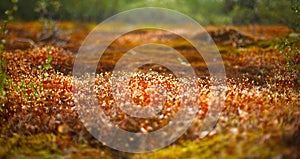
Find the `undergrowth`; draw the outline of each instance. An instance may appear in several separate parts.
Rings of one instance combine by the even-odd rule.
[[[18,10],[17,4],[18,0],[11,0],[13,6],[12,8],[5,11],[5,13],[7,16],[7,18],[2,21],[1,20],[0,27],[0,112],[6,100],[6,85],[9,80],[10,79],[7,79],[6,71],[7,67],[7,63],[6,58],[3,54],[4,48],[6,41],[5,39],[8,32],[7,26],[9,22],[13,20],[14,19],[13,14],[15,12]]]

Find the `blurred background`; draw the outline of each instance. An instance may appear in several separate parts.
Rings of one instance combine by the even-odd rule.
[[[56,21],[68,21],[99,22],[110,16],[122,11],[139,7],[162,7],[176,10],[188,15],[198,21],[202,25],[229,25],[227,24],[240,25],[256,24],[265,25],[274,25],[279,24],[288,26],[291,28],[296,29],[297,24],[300,20],[299,15],[299,7],[295,3],[299,4],[299,0],[191,0],[187,1],[177,0],[121,0],[51,0],[19,0],[18,5],[18,10],[15,15],[15,18],[20,21],[31,21],[38,20],[44,17],[52,19]],[[0,0],[0,12],[3,13],[12,6],[10,0]],[[0,18],[4,19],[5,15],[2,13]]]

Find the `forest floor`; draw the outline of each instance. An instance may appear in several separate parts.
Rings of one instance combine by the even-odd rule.
[[[291,32],[292,30],[284,26],[207,26],[206,29],[216,43],[222,57],[226,72],[226,98],[218,122],[213,130],[204,138],[199,138],[201,122],[208,108],[207,99],[210,93],[209,89],[210,81],[208,69],[193,47],[181,38],[170,36],[168,32],[153,30],[138,30],[124,35],[110,45],[96,71],[100,74],[96,78],[98,86],[110,84],[107,78],[125,49],[119,45],[126,44],[125,51],[139,44],[153,40],[165,41],[188,59],[196,74],[200,93],[196,96],[200,99],[199,106],[199,111],[192,126],[174,143],[163,149],[153,152],[142,154],[134,154],[117,151],[105,146],[91,135],[84,126],[78,116],[78,109],[75,104],[72,92],[73,79],[72,72],[74,61],[78,50],[85,38],[95,25],[69,22],[57,23],[57,28],[54,32],[45,30],[39,22],[16,22],[8,26],[9,31],[3,55],[7,60],[7,73],[6,96],[3,104],[0,108],[0,158],[131,158],[135,159],[154,158],[273,158],[300,158],[300,81],[299,66],[300,56],[299,52],[300,44],[299,35]],[[143,120],[138,125],[130,124],[121,124],[121,128],[137,132],[142,130],[140,125],[146,125],[146,131],[156,130],[164,126],[162,122],[152,125]],[[168,79],[164,73],[169,71],[162,66],[148,65],[138,69],[145,72],[140,75],[145,75],[149,69],[158,72],[164,79]],[[111,109],[114,101],[111,95],[98,94],[99,103],[108,105],[107,109]],[[146,100],[139,100],[139,96],[131,96],[135,102],[143,105],[149,97],[144,94]],[[201,34],[195,34],[194,38],[201,38]],[[176,88],[167,81],[165,85]],[[104,92],[109,94],[109,88],[105,88]],[[117,120],[121,120],[125,117],[120,115]],[[139,80],[148,80],[142,76]],[[109,114],[109,110],[105,110]]]

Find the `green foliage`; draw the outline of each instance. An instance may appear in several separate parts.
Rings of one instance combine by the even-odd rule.
[[[292,5],[291,8],[294,13],[295,17],[294,22],[292,28],[297,32],[299,32],[300,30],[300,0],[290,0],[292,1]]]
[[[287,0],[282,1],[282,0],[271,1],[269,0],[263,0],[259,1],[256,8],[257,8],[257,12],[259,19],[260,23],[269,25],[278,24],[285,24],[289,26],[292,26],[294,22],[295,18],[295,14],[294,16],[292,9],[291,11],[291,2]]]
[[[300,71],[300,35],[296,33],[294,33],[290,35],[295,35],[283,39],[279,45],[280,51],[286,58],[286,66],[290,72],[291,71],[296,72],[298,75],[298,83],[300,83],[299,75]],[[287,12],[292,12],[293,14],[293,19],[290,18],[292,17],[283,17],[287,19],[291,19],[290,23],[295,32],[299,32],[300,30],[300,0],[291,0],[291,9]]]
[[[300,46],[299,37],[295,37],[297,38],[284,38],[279,46],[280,46],[280,50],[281,54],[283,54],[286,58],[286,67],[287,67],[289,71],[298,71],[298,75],[300,71]],[[300,83],[300,79],[298,79],[299,84]]]
[[[150,0],[152,1],[146,0],[138,1],[130,0],[132,1],[123,2],[124,4],[119,5],[118,11],[125,11],[125,10],[137,8],[142,7],[161,7],[176,10],[181,12],[191,17],[203,25],[218,24],[229,24],[231,20],[229,16],[225,14],[224,13],[222,9],[223,6],[223,2],[219,0],[193,0],[189,1],[173,0],[167,0],[163,1],[157,0]]]
[[[236,24],[250,24],[255,23],[268,25],[279,24],[283,24],[291,27],[295,30],[295,24],[300,22],[299,15],[299,0],[191,0],[187,1],[177,0],[125,0],[121,1],[117,0],[104,1],[98,0],[84,0],[86,1],[78,0],[40,0],[36,1],[32,0],[27,0],[25,1],[20,1],[19,5],[19,9],[17,13],[17,17],[26,20],[45,19],[74,20],[99,22],[116,13],[130,9],[141,7],[162,7],[176,10],[184,13],[198,21],[203,25],[216,24],[227,24],[231,23]],[[9,6],[8,1],[0,1],[0,11]],[[298,15],[292,14],[296,11]],[[36,12],[40,13],[37,16]]]
[[[122,1],[116,0],[105,1],[93,0],[84,0],[86,1],[78,0],[61,0],[62,6],[63,6],[62,11],[63,19],[73,20],[88,21],[94,21],[99,22],[104,19],[118,12],[118,7],[121,5],[126,5],[126,0]]]
[[[270,25],[279,24],[286,25],[294,29],[295,29],[296,23],[299,23],[300,19],[299,16],[300,0],[224,0],[223,10],[230,14],[232,18],[232,23],[240,25],[241,24],[250,24],[257,23],[266,25]],[[295,12],[299,15],[294,14]]]
[[[116,157],[109,154],[110,150],[106,148],[96,148],[86,145],[81,145],[76,142],[70,141],[68,135],[61,134],[47,133],[42,133],[26,136],[21,136],[17,135],[9,138],[0,138],[0,143],[1,147],[0,152],[0,158],[24,158],[28,159],[33,158],[53,158],[57,159],[70,158],[92,158],[111,159]]]
[[[133,159],[143,159],[145,158],[158,159],[162,158],[171,159],[175,158],[180,159],[191,159],[214,158],[266,158],[270,158],[277,155],[282,145],[278,145],[274,140],[263,143],[259,143],[257,142],[263,139],[263,135],[260,131],[256,133],[248,132],[244,134],[225,134],[227,135],[221,134],[204,138],[199,141],[185,141],[181,144],[174,145],[164,149],[154,152],[141,155],[136,155]]]
[[[255,9],[257,4],[257,0],[238,0],[240,1],[236,1],[236,3],[234,3],[232,11],[230,13],[232,17],[232,23],[237,24],[247,24],[256,23],[258,22],[257,13]]]
[[[56,0],[38,0],[36,6],[35,11],[39,13],[40,13],[40,21],[44,23],[44,30],[45,34],[54,35],[57,30],[54,19],[55,15],[59,13],[59,9],[60,10],[62,5],[60,1]],[[46,64],[38,67],[41,69],[49,70],[53,67],[51,67],[52,57],[51,53],[52,54],[50,46],[48,46],[47,50],[48,56],[47,54]]]
[[[32,100],[39,100],[41,96],[42,95],[40,95],[43,88],[42,83],[35,82],[31,82],[27,84],[26,85],[25,80],[22,80],[20,84],[21,85],[14,85],[13,87],[14,91],[18,92],[18,93],[21,97],[27,101]]]
[[[47,63],[43,66],[44,68],[44,69],[48,70],[52,68],[50,64],[52,60],[52,56],[50,55],[48,55],[46,62]]]
[[[47,58],[44,65],[40,65],[39,68],[42,69],[48,70],[52,68],[51,63],[53,59],[52,56],[52,54],[50,46],[48,46],[47,51]]]
[[[250,24],[257,23],[257,18],[256,18],[257,16],[255,12],[253,12],[253,10],[249,8],[239,6],[235,6],[231,13],[232,17],[232,23],[237,25],[246,24]]]
[[[4,48],[5,40],[5,36],[6,36],[8,32],[7,28],[7,24],[14,19],[13,14],[14,13],[18,10],[18,6],[15,4],[17,4],[17,0],[12,0],[10,1],[14,4],[12,8],[5,11],[6,19],[2,20],[0,26],[0,52],[1,54]]]
[[[5,11],[6,19],[2,20],[0,26],[0,110],[1,112],[1,107],[4,103],[6,94],[5,89],[6,84],[8,79],[7,78],[6,70],[7,68],[7,61],[5,56],[3,55],[4,45],[6,41],[5,40],[5,36],[6,36],[8,32],[7,28],[7,24],[14,19],[13,14],[14,13],[18,10],[17,2],[19,1],[15,0],[11,0],[11,2],[13,5],[13,7],[12,8]]]
[[[36,6],[35,10],[38,14],[39,12],[40,18],[39,16],[40,21],[44,23],[44,31],[46,31],[46,33],[51,33],[55,32],[56,27],[55,24],[54,17],[58,15],[61,7],[61,3],[57,0],[40,0],[36,2]]]

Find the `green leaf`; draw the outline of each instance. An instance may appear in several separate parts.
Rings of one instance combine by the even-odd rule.
[[[8,20],[11,21],[15,18],[12,16],[8,16]]]
[[[33,94],[34,92],[34,96],[37,98],[40,98],[40,94],[34,89]]]
[[[28,94],[26,93],[25,92],[24,96],[27,101],[29,98]]]
[[[10,86],[12,83],[12,79],[7,79],[7,82]]]
[[[28,86],[28,88],[33,88],[33,84],[31,83],[29,83]]]
[[[4,72],[7,67],[7,62],[4,58],[2,62],[1,60],[2,64],[2,65],[4,69],[5,70],[3,70]]]
[[[6,10],[5,13],[6,15],[10,15],[11,13],[11,11],[10,10]]]
[[[8,20],[3,20],[3,25],[4,27],[2,28],[6,28],[6,26],[8,22]]]
[[[47,62],[48,64],[52,62],[53,59],[52,56],[49,55],[47,59]]]
[[[20,89],[16,86],[18,85],[14,85],[13,87],[15,91],[18,91]]]
[[[14,5],[16,6],[13,6],[13,10],[16,11],[18,10],[18,6]]]
[[[3,81],[4,83],[6,80],[7,76],[4,72],[2,75]]]
[[[5,90],[1,90],[1,96],[6,96],[6,91]]]
[[[11,0],[11,2],[15,4],[16,3],[18,3],[18,0]]]
[[[291,52],[291,55],[295,55],[295,51],[293,49]]]
[[[21,82],[21,90],[24,91],[25,91],[25,81],[23,79]]]
[[[51,69],[51,65],[50,64],[46,64],[42,67],[45,67],[43,68],[47,70]]]
[[[38,90],[42,90],[43,87],[40,85],[39,84]]]
[[[4,48],[3,44],[0,44],[0,52],[1,54]]]

